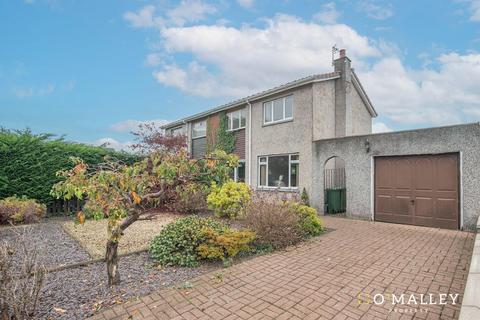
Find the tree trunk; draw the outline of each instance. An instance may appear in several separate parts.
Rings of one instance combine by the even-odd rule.
[[[117,251],[118,247],[118,241],[116,241],[108,240],[106,250],[106,261],[108,277],[108,285],[116,285],[120,283],[120,275],[118,269],[118,255]]]

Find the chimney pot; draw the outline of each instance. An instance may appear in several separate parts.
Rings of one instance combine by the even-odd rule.
[[[346,56],[346,50],[345,49],[341,49],[340,52],[340,57],[342,58]]]

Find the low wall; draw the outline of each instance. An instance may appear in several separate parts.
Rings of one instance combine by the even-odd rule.
[[[313,141],[313,183],[311,195],[311,202],[319,211],[323,213],[324,201],[324,163],[333,156],[338,156],[345,160],[347,199],[347,216],[369,220],[373,219],[373,160],[375,156],[433,154],[456,152],[460,153],[461,179],[461,212],[464,229],[475,229],[477,219],[480,212],[480,123],[471,124],[377,134]]]
[[[476,320],[480,319],[480,237],[479,233],[480,229],[480,218],[479,218],[476,225],[477,233],[475,240],[475,244],[472,255],[469,272],[465,289],[464,294],[462,300],[462,304],[459,317],[459,320]]]

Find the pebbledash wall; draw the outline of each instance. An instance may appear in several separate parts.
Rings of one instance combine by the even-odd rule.
[[[418,155],[423,154],[436,154],[458,152],[460,156],[460,218],[462,228],[472,230],[476,228],[477,219],[480,214],[480,123],[471,124],[378,134],[373,134],[332,139],[320,140],[313,142],[313,177],[312,190],[310,198],[313,205],[322,213],[324,205],[323,175],[325,162],[333,156],[339,156],[345,160],[347,199],[347,216],[356,218],[373,220],[373,204],[374,188],[373,184],[374,156]],[[366,152],[369,145],[370,150]]]

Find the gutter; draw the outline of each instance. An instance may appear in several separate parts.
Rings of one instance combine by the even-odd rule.
[[[249,127],[248,138],[248,184],[251,188],[252,187],[251,183],[252,179],[252,106],[249,100],[245,99],[249,109],[249,118],[248,122],[249,124],[248,129]]]
[[[336,73],[329,73],[323,78],[318,75],[309,77],[295,81],[289,84],[284,85],[255,94],[209,110],[172,122],[161,127],[163,129],[168,129],[182,124],[209,116],[209,115],[228,110],[245,104],[277,94],[285,91],[309,84],[314,83],[337,79],[340,78],[340,75]]]

